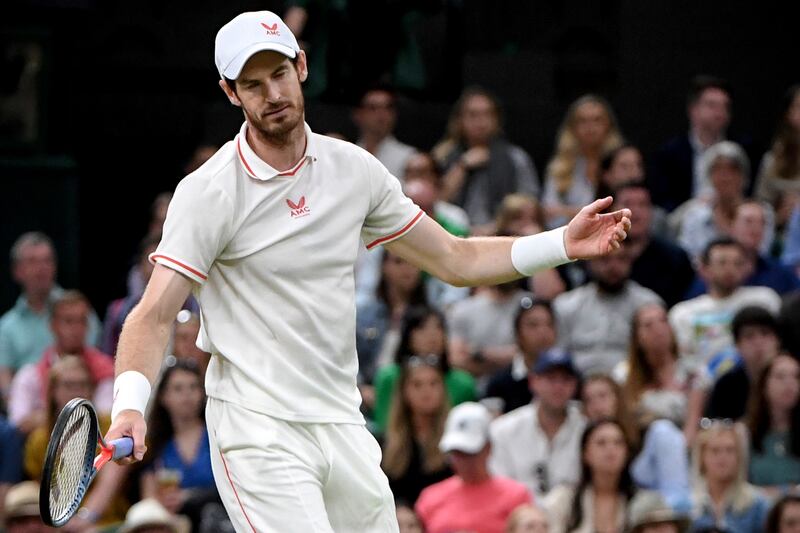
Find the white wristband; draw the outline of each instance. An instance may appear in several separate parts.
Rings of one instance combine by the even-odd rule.
[[[567,254],[564,241],[564,235],[567,225],[559,228],[534,235],[519,238],[512,243],[511,254],[511,260],[514,267],[521,274],[529,276],[538,271],[548,269],[572,261]]]
[[[125,371],[116,377],[114,384],[114,397],[111,416],[113,422],[119,413],[124,410],[134,410],[139,412],[144,416],[151,391],[151,386],[149,381],[142,373],[135,371]]]

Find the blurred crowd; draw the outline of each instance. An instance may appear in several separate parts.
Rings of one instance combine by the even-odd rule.
[[[758,154],[749,138],[728,132],[733,110],[732,90],[723,79],[700,75],[692,80],[686,103],[688,127],[651,154],[643,154],[602,96],[583,95],[567,109],[549,162],[539,169],[528,153],[504,135],[502,103],[482,87],[468,87],[455,103],[442,140],[432,147],[411,147],[395,137],[397,93],[380,84],[364,91],[351,115],[360,135],[351,140],[378,158],[424,211],[455,236],[525,236],[564,224],[585,204],[612,194],[615,208],[631,208],[633,225],[622,248],[604,258],[561,266],[512,283],[471,289],[447,285],[385,249],[362,250],[356,267],[358,380],[366,422],[383,448],[382,465],[396,497],[401,532],[736,532],[800,532],[800,87],[791,87],[769,151]],[[59,410],[74,396],[93,399],[104,431],[109,424],[114,356],[124,319],[140,299],[153,268],[147,257],[156,249],[171,195],[164,193],[153,201],[150,226],[129,269],[127,294],[111,302],[102,318],[79,290],[58,286],[55,246],[40,232],[21,234],[10,251],[11,269],[21,297],[0,317],[0,512],[8,532],[48,531],[37,519],[38,485],[50,432]],[[67,531],[232,532],[214,486],[204,411],[203,378],[210,356],[194,344],[201,325],[198,304],[191,297],[178,316],[148,415],[148,453],[141,464],[104,468]],[[189,173],[214,153],[217,147],[197,148]]]

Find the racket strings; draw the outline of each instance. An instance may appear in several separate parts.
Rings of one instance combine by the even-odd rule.
[[[79,408],[71,413],[57,446],[50,485],[50,506],[52,517],[57,520],[69,514],[76,502],[78,493],[84,489],[83,478],[86,474],[87,452],[87,445],[92,429],[93,420],[87,409]]]

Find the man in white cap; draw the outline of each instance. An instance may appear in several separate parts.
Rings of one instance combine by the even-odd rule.
[[[39,515],[39,494],[40,488],[39,483],[32,481],[25,481],[10,488],[5,497],[5,532],[10,533],[43,533],[56,531],[55,529],[44,525]]]
[[[492,475],[487,467],[490,452],[489,427],[491,417],[487,409],[481,403],[465,402],[452,409],[447,418],[444,434],[439,445],[441,451],[447,454],[455,475],[423,490],[416,504],[416,511],[427,533],[445,533],[455,531],[467,531],[479,533],[503,533],[508,516],[520,505],[532,502],[531,494],[523,484],[508,478]]]
[[[568,226],[530,237],[462,239],[451,236],[402,194],[399,182],[373,156],[351,144],[313,133],[305,122],[301,84],[308,76],[306,56],[284,22],[272,12],[241,13],[218,31],[214,52],[221,87],[232,104],[241,108],[246,119],[238,135],[178,185],[168,211],[161,243],[150,259],[156,264],[143,298],[127,319],[118,345],[113,424],[106,437],[133,436],[135,460],[144,457],[146,426],[142,415],[159,369],[173,319],[192,289],[200,303],[202,325],[197,345],[213,355],[206,376],[208,424],[213,468],[219,492],[237,531],[397,531],[392,495],[380,465],[380,448],[364,426],[357,383],[353,265],[362,239],[369,248],[381,245],[452,285],[483,285],[509,281],[574,259],[602,255],[619,247],[630,225],[628,210],[599,214],[612,203],[609,197],[584,208]]]

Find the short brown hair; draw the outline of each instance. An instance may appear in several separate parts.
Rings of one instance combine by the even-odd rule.
[[[84,303],[90,310],[91,306],[87,297],[81,292],[74,289],[64,291],[61,295],[60,294],[57,298],[51,305],[51,317],[55,317],[59,308],[68,305],[73,305],[79,303]]]

